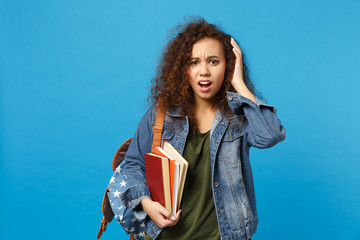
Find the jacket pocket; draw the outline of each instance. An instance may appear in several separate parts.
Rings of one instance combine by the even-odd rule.
[[[163,135],[162,133],[162,138],[164,141],[168,141],[172,139],[174,134],[174,132],[169,129],[164,128]]]
[[[243,136],[244,135],[243,128],[233,127],[232,129],[230,126],[226,132],[224,136],[224,137],[223,141],[228,142],[232,142],[237,139]]]
[[[232,164],[240,164],[241,160],[241,148],[243,140],[244,133],[242,130],[244,129],[234,128],[229,128],[226,132],[220,145],[219,152],[219,161],[221,161]]]

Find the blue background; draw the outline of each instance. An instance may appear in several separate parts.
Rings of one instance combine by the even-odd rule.
[[[246,55],[255,85],[269,103],[277,107],[279,117],[287,130],[287,140],[272,148],[265,150],[252,149],[251,156],[260,222],[253,240],[270,239],[360,239],[360,157],[359,150],[360,94],[360,0],[318,1],[303,0],[289,1],[181,1],[169,3],[164,1],[10,1],[0,0],[0,40],[1,158],[0,167],[1,205],[0,239],[95,239],[102,215],[101,204],[104,190],[112,174],[111,163],[113,155],[121,143],[133,134],[139,120],[147,108],[146,101],[151,78],[155,75],[156,63],[170,29],[182,21],[184,16],[201,15],[210,22],[219,24],[239,41]],[[114,219],[102,239],[129,239]]]

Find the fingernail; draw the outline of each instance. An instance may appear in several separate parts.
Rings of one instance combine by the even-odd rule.
[[[171,220],[175,220],[175,216],[173,216],[172,215]]]

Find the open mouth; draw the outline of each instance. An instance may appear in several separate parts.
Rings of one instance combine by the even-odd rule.
[[[207,80],[201,80],[203,81],[199,81],[198,85],[199,85],[201,90],[205,90],[205,91],[209,89],[211,86],[212,84],[213,83]]]

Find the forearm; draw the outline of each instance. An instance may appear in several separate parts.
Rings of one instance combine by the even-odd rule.
[[[249,99],[254,102],[256,102],[256,99],[254,95],[247,87],[244,82],[245,81],[238,81],[238,82],[233,84],[234,88],[235,88],[236,92],[245,97]]]

